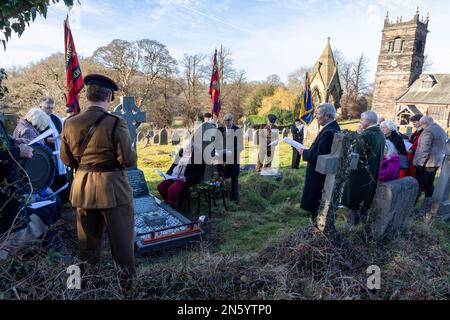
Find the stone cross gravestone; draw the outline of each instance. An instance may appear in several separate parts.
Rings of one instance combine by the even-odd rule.
[[[331,235],[335,234],[335,215],[337,207],[339,203],[339,194],[345,182],[347,170],[353,170],[357,168],[359,156],[357,154],[349,152],[353,139],[341,132],[339,132],[334,134],[334,136],[331,153],[327,155],[320,155],[317,162],[316,171],[326,176],[319,213],[317,217],[317,226],[324,234]],[[348,156],[349,163],[343,160],[344,156]]]
[[[438,215],[442,217],[446,220],[450,219],[450,202],[449,198],[450,194],[450,138],[446,145],[445,156],[443,164],[441,168],[440,174],[437,187],[434,192],[432,199],[432,203],[431,212],[434,215]]]
[[[142,124],[140,123],[146,122],[146,113],[142,112],[138,106],[136,106],[135,102],[134,97],[122,96],[120,100],[120,104],[115,107],[112,114],[119,116],[126,120],[130,133],[132,146],[136,152],[137,146],[137,128]]]
[[[180,143],[180,135],[179,135],[177,130],[174,130],[174,131],[171,138],[172,144],[173,145],[179,145]]]
[[[162,129],[159,134],[160,135],[160,139],[159,144],[162,145],[168,145],[168,133],[166,129]]]

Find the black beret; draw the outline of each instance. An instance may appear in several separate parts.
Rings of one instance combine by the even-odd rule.
[[[297,120],[296,118],[294,122],[301,122],[301,121],[298,117]]]
[[[206,118],[212,118],[212,114],[208,112],[207,112],[205,113],[204,113],[203,117]]]
[[[415,114],[417,115],[413,115],[410,119],[411,122],[416,122],[420,121],[420,119],[424,116],[420,114]]]
[[[84,80],[85,85],[89,86],[90,85],[97,85],[103,87],[105,87],[113,91],[118,91],[119,89],[117,85],[113,80],[108,77],[102,75],[96,74],[90,74],[85,77]]]

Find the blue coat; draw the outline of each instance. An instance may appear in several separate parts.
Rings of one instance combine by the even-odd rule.
[[[311,212],[313,220],[317,215],[322,195],[322,191],[324,186],[326,175],[316,172],[316,165],[319,154],[320,155],[330,154],[335,133],[341,130],[337,122],[333,121],[321,130],[309,150],[304,150],[303,155],[303,160],[308,162],[304,186],[301,203],[301,208],[310,212]]]

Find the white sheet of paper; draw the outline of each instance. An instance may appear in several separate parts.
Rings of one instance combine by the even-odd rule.
[[[408,141],[404,140],[404,142],[406,150],[410,150],[410,149],[413,145]]]
[[[166,180],[176,180],[177,178],[175,177],[164,173],[158,169],[157,168],[157,173]]]
[[[44,139],[53,134],[53,130],[51,128],[49,129],[34,139],[28,143],[29,146],[39,141]]]
[[[293,147],[297,149],[305,149],[303,150],[307,149],[304,145],[291,139],[287,137],[286,137],[282,140],[287,143]]]
[[[42,201],[33,203],[31,205],[27,206],[32,209],[36,209],[47,206],[51,204],[55,203],[55,201],[49,200],[44,200],[46,201]]]
[[[275,141],[274,141],[269,144],[270,146],[274,146],[278,145],[279,141],[277,140]]]

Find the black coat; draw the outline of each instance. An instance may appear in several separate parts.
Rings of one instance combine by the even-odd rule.
[[[56,116],[52,114],[50,116],[50,122],[51,120],[54,124],[59,134],[61,134],[62,130],[62,121]],[[46,144],[52,151],[56,151],[55,144],[53,143],[48,143],[47,140],[48,138],[45,139]],[[48,126],[45,130],[41,131],[44,132],[50,128],[50,126]]]
[[[393,131],[387,139],[388,140],[393,143],[399,154],[399,155],[403,155],[407,156],[407,152],[404,141],[403,140],[401,136],[395,131]]]
[[[225,167],[229,175],[239,175],[240,171],[240,154],[243,149],[243,133],[240,128],[233,124],[230,130],[234,130],[234,138],[233,145],[232,154],[228,156],[225,153],[223,156],[223,160],[226,166],[219,167],[219,170],[225,170]],[[224,127],[220,127],[219,130],[221,133],[223,138],[223,142],[222,149],[229,149],[227,145],[232,143],[227,141],[226,128]]]
[[[301,128],[303,129],[299,131],[295,124],[291,126],[291,132],[293,136],[293,140],[298,142],[303,143],[304,139],[304,128]]]
[[[205,165],[204,163],[200,164],[196,164],[192,163],[193,161],[193,157],[191,157],[191,163],[188,164],[185,171],[186,184],[189,185],[195,185],[201,183],[202,181],[205,169]],[[177,165],[177,161],[175,161],[172,165],[167,172],[168,175],[172,175],[174,169]],[[183,152],[182,148],[179,152],[178,156],[181,158],[183,156]]]
[[[321,130],[309,150],[304,150],[302,159],[308,162],[307,167],[303,193],[301,203],[301,208],[312,213],[312,217],[315,218],[319,207],[322,195],[322,191],[324,186],[326,175],[316,172],[316,165],[319,155],[330,154],[335,132],[340,132],[340,127],[336,121],[333,121]]]

